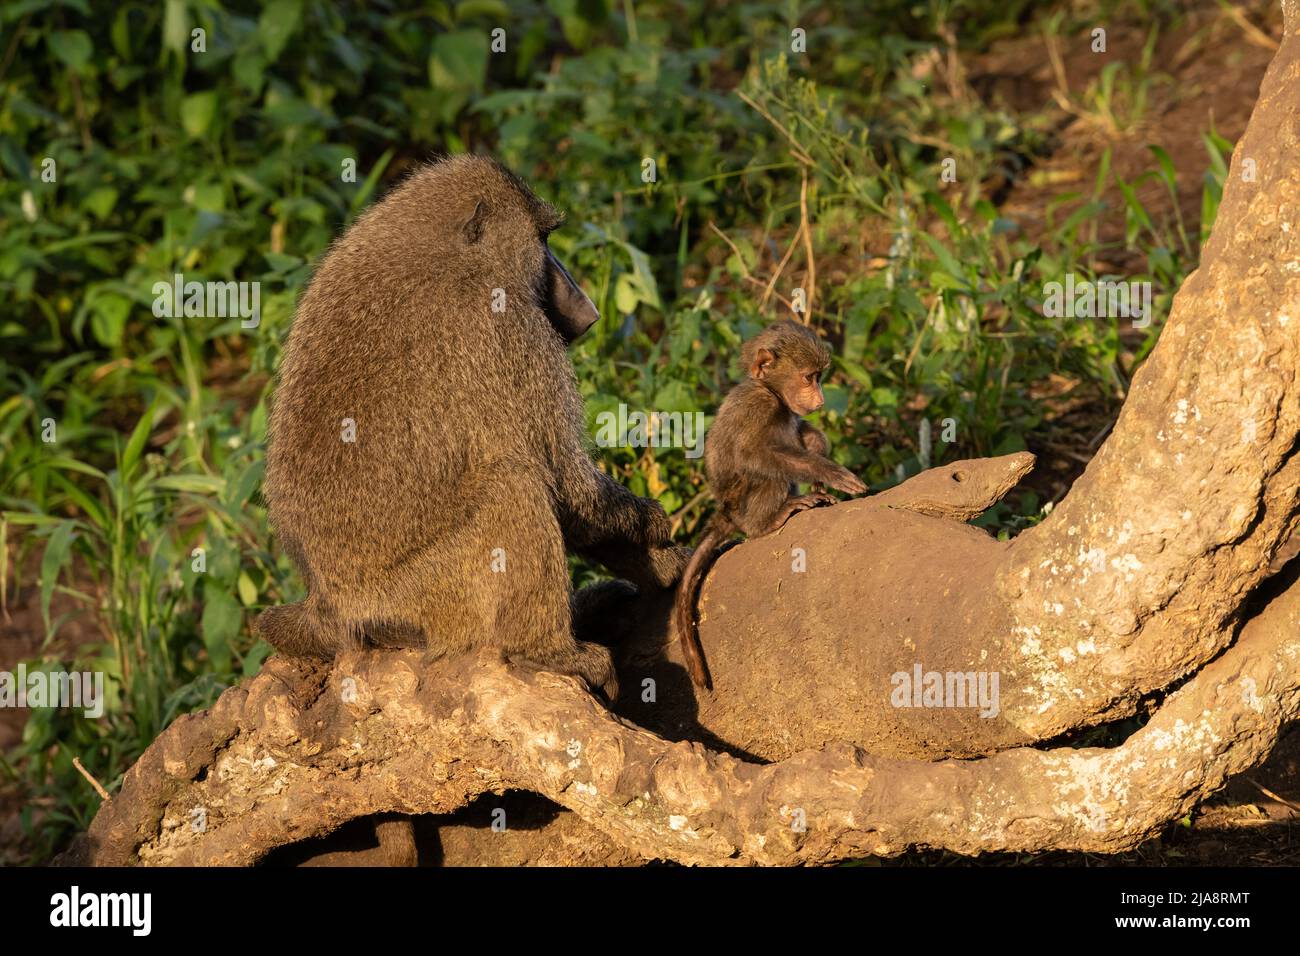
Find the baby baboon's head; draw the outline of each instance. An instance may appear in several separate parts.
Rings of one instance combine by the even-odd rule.
[[[811,329],[791,320],[781,320],[769,326],[742,346],[742,361],[750,377],[766,386],[779,396],[789,409],[799,416],[807,415],[821,407],[824,402],[820,379],[830,365],[830,349]]]

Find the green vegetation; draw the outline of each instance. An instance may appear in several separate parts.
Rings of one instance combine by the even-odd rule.
[[[616,408],[711,411],[733,375],[738,342],[777,315],[816,262],[811,319],[835,345],[835,369],[819,419],[838,458],[880,489],[932,462],[1038,447],[1056,403],[1088,406],[1103,426],[1156,337],[1173,292],[1197,261],[1195,224],[1147,210],[1137,196],[1148,179],[1177,192],[1170,154],[1152,149],[1147,170],[1130,183],[1111,170],[1109,151],[1089,187],[1053,191],[1044,232],[1034,236],[1001,213],[999,193],[1052,148],[1053,127],[1044,112],[1016,113],[975,94],[958,65],[1002,38],[1049,32],[1058,46],[1087,43],[1086,17],[1051,4],[961,2],[845,4],[467,0],[418,4],[272,0],[268,3],[15,0],[0,12],[0,492],[0,592],[36,601],[45,632],[28,659],[109,674],[109,712],[97,721],[64,711],[35,711],[0,771],[25,782],[32,859],[47,859],[100,803],[72,759],[112,791],[139,752],[177,715],[210,704],[225,686],[257,671],[270,648],[252,641],[246,625],[260,607],[299,596],[302,587],[270,538],[259,497],[268,392],[296,299],[329,240],[410,166],[440,151],[491,150],[570,215],[553,242],[604,316],[572,352],[591,417]],[[1117,321],[1043,317],[1043,285],[1068,273],[1095,278],[1116,255],[1129,256],[1124,278],[1154,281],[1156,320],[1136,337]],[[698,466],[677,449],[604,449],[605,465],[638,493],[657,496],[688,536],[706,512]],[[180,272],[188,279],[260,281],[262,324],[241,330],[238,318],[155,318],[153,285]],[[1070,97],[1071,108],[1114,136],[1143,122],[1154,72],[1149,44],[1140,59],[1108,66]],[[1175,157],[1195,175],[1206,169],[1201,235],[1213,218],[1230,144],[1206,130],[1206,155]],[[1042,495],[1031,489],[985,518],[1006,533],[1037,519]],[[1114,6],[1143,38],[1178,16],[1153,3]],[[86,616],[102,642],[78,646],[61,637],[74,613]],[[1119,195],[1127,228],[1112,241],[1097,227]],[[506,29],[507,51],[492,53],[490,30]],[[806,54],[791,51],[793,26],[806,30]],[[654,159],[657,181],[642,182],[643,159]],[[944,159],[955,159],[956,183],[942,179]],[[923,419],[934,429],[931,450],[919,439]]]

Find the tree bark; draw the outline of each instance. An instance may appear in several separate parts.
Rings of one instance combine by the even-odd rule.
[[[1016,749],[980,760],[910,761],[878,756],[839,742],[767,765],[745,762],[689,741],[671,743],[608,712],[574,678],[511,668],[488,653],[425,665],[413,651],[354,651],[327,668],[275,657],[247,685],[227,691],[209,714],[178,719],[127,774],[121,792],[104,805],[69,861],[102,865],[245,865],[256,863],[272,848],[326,834],[353,817],[378,813],[448,814],[485,794],[527,789],[567,808],[619,845],[643,856],[694,864],[766,864],[826,863],[926,846],[963,852],[1059,849],[1114,852],[1132,848],[1269,753],[1282,724],[1300,714],[1300,587],[1291,571],[1285,589],[1244,629],[1237,643],[1167,699],[1149,723],[1117,748]]]

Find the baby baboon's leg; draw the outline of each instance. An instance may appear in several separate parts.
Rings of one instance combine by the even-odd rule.
[[[794,514],[817,507],[835,504],[837,500],[832,496],[823,492],[813,492],[802,495],[795,495],[786,499],[774,513],[760,524],[757,535],[764,535],[773,533],[781,528]]]

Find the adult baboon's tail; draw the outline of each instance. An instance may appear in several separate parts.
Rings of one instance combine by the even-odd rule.
[[[321,618],[308,600],[297,603],[266,608],[253,622],[252,629],[254,634],[264,639],[279,651],[293,656],[332,659],[342,647],[344,643],[337,627]]]

